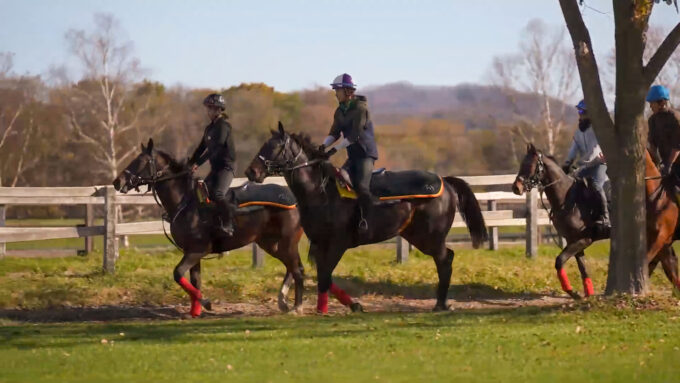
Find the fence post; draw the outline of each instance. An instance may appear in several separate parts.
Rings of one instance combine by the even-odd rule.
[[[0,227],[5,227],[6,225],[6,206],[4,205],[0,205]],[[5,257],[6,253],[6,245],[4,242],[0,242],[0,259]]]
[[[116,190],[111,186],[105,186],[105,216],[104,223],[105,231],[104,238],[103,261],[103,270],[107,273],[115,273],[115,263],[118,256],[118,241],[116,236],[117,208],[115,202]]]
[[[526,216],[526,245],[525,250],[527,258],[533,258],[537,255],[538,243],[538,220],[537,197],[537,191],[534,187],[529,193],[526,193],[526,207],[527,211]]]
[[[396,247],[397,245],[396,252],[397,250],[396,259],[397,263],[402,264],[408,262],[409,250],[409,243],[404,238],[400,236],[396,236]]]
[[[90,204],[86,204],[86,208],[85,227],[94,226],[94,206]],[[85,239],[85,244],[84,255],[87,255],[92,252],[93,248],[93,237],[87,236]]]
[[[264,251],[261,249],[259,247],[254,241],[252,244],[252,267],[255,268],[261,268],[264,264]]]
[[[492,227],[490,228],[489,249],[492,250],[498,250],[499,244],[498,227]],[[487,203],[487,211],[497,211],[497,200],[488,200]]]

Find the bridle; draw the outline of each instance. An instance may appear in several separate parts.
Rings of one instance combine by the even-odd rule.
[[[284,175],[284,173],[289,172],[305,167],[311,166],[322,162],[322,159],[315,159],[310,161],[306,161],[300,164],[296,164],[303,152],[302,146],[296,155],[290,145],[291,137],[286,133],[284,143],[279,151],[271,160],[267,160],[263,155],[259,154],[256,156],[264,163],[266,174],[267,176]],[[287,151],[290,151],[292,159],[279,158],[284,155]]]
[[[523,177],[525,176],[518,175],[516,180],[521,182],[527,192],[531,191],[534,187],[538,188],[539,192],[543,193],[545,189],[561,181],[559,178],[556,180],[547,184],[545,184],[543,179],[545,175],[546,170],[546,166],[543,160],[543,155],[540,151],[537,154],[537,160],[536,167],[533,173],[527,178]]]
[[[126,182],[129,188],[133,188],[138,191],[140,186],[148,185],[150,189],[154,189],[156,183],[157,183],[171,179],[178,178],[189,173],[188,169],[178,173],[165,174],[171,165],[168,164],[158,171],[157,165],[153,151],[150,155],[150,160],[147,162],[147,166],[141,171],[148,170],[149,176],[143,176],[139,174],[136,174],[127,169],[123,172],[128,175],[128,179]]]

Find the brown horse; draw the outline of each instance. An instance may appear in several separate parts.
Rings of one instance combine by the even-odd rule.
[[[279,294],[279,308],[283,311],[287,311],[286,295],[293,279],[295,283],[295,311],[300,312],[302,306],[303,280],[304,271],[298,252],[298,243],[303,233],[297,209],[285,209],[266,205],[243,210],[238,208],[235,220],[235,234],[231,237],[226,237],[222,231],[215,228],[212,211],[208,211],[208,219],[200,212],[193,177],[185,164],[176,162],[169,154],[154,149],[151,138],[146,147],[142,143],[142,153],[127,166],[113,182],[114,188],[123,193],[143,185],[148,185],[158,197],[163,207],[171,219],[170,231],[178,247],[183,250],[184,256],[174,270],[174,279],[191,297],[191,315],[195,317],[200,315],[202,306],[210,311],[211,306],[210,301],[202,296],[201,289],[200,260],[209,253],[218,253],[242,247],[250,243],[255,242],[268,253],[279,260],[286,266],[287,272]],[[183,275],[190,270],[190,284]],[[275,187],[282,188],[276,185],[269,185]]]
[[[434,310],[446,310],[454,252],[446,247],[446,238],[457,211],[461,213],[468,227],[474,247],[478,247],[487,237],[487,232],[479,206],[473,192],[463,180],[453,177],[437,178],[439,195],[431,198],[413,198],[403,197],[377,204],[369,218],[369,229],[367,233],[358,232],[358,223],[361,219],[356,200],[342,197],[336,186],[335,169],[310,141],[309,137],[296,134],[289,135],[279,122],[279,132],[272,131],[272,137],[264,144],[245,173],[251,181],[262,182],[266,176],[282,174],[296,197],[306,235],[310,240],[310,253],[316,260],[318,287],[317,311],[325,314],[328,310],[328,295],[329,291],[345,305],[356,311],[362,311],[361,305],[332,282],[332,273],[346,250],[361,245],[379,242],[400,235],[424,253],[433,256],[439,279]]]
[[[646,259],[649,263],[648,269],[650,277],[660,261],[666,276],[674,287],[676,292],[680,292],[680,280],[678,276],[678,264],[677,257],[672,247],[673,240],[677,238],[679,208],[677,204],[676,195],[670,178],[662,179],[660,173],[647,151],[645,163],[646,168],[645,177],[646,197],[647,238],[648,246]]]

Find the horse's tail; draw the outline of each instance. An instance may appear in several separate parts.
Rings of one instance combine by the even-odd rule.
[[[443,177],[446,182],[454,188],[458,197],[458,201],[459,211],[462,217],[465,222],[472,239],[472,244],[474,248],[479,248],[484,241],[488,240],[488,233],[482,213],[477,200],[469,185],[462,179],[454,177]]]

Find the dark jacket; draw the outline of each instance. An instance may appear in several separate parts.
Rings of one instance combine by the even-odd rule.
[[[205,128],[204,134],[200,144],[193,154],[189,161],[192,164],[202,165],[208,159],[213,170],[228,169],[235,171],[235,152],[231,126],[227,120],[227,116],[223,114],[218,117]]]
[[[374,136],[374,128],[369,116],[366,97],[357,95],[355,99],[351,100],[347,106],[339,106],[336,110],[334,116],[334,121],[329,134],[337,139],[339,138],[341,133],[352,144],[347,149],[349,159],[370,157],[377,160],[378,154]]]
[[[664,110],[651,115],[648,121],[649,128],[648,137],[648,141],[650,153],[658,165],[660,162],[667,166],[671,165],[666,163],[673,149],[680,149],[680,114],[673,110]]]

